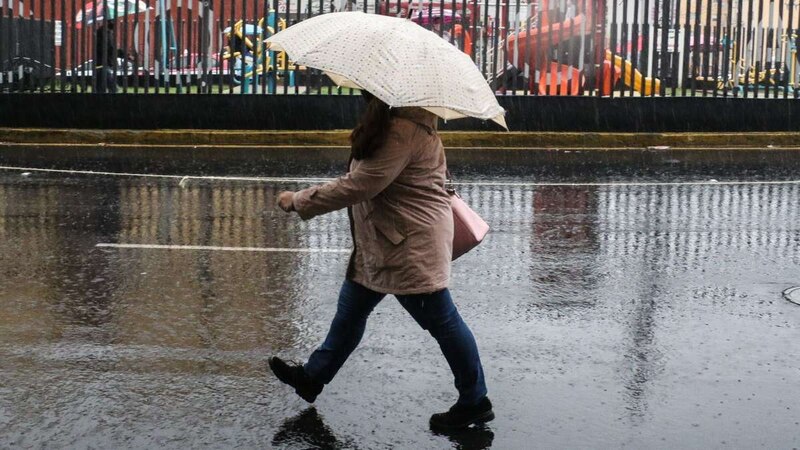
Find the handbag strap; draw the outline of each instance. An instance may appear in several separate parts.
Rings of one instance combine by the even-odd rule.
[[[450,195],[454,195],[458,196],[454,186],[454,182],[452,178],[452,176],[449,170],[450,169],[446,169],[446,176],[444,188]]]

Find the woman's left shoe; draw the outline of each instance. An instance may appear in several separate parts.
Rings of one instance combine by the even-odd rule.
[[[479,403],[473,406],[465,406],[456,404],[451,407],[448,412],[433,414],[430,419],[430,427],[434,430],[453,430],[466,428],[474,424],[478,424],[488,422],[495,418],[492,408],[492,405],[488,397],[484,397]]]
[[[323,389],[324,385],[313,380],[306,374],[302,365],[290,365],[277,357],[271,357],[268,362],[271,369],[278,379],[282,382],[294,388],[296,393],[307,402],[313,403]]]

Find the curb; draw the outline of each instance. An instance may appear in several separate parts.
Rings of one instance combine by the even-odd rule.
[[[794,148],[800,147],[800,132],[696,133],[584,133],[562,132],[477,132],[441,131],[440,135],[445,146],[449,148],[495,148],[536,149],[559,148],[614,149],[637,148],[769,148],[773,147]],[[22,128],[0,128],[0,143],[7,145],[13,144],[42,145],[104,145],[158,146],[273,147],[349,147],[349,130],[323,131],[288,131],[204,130],[183,129],[179,130],[105,130]]]

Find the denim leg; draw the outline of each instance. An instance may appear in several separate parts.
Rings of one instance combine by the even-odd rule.
[[[457,403],[470,406],[478,403],[487,393],[483,371],[475,339],[469,328],[463,321],[452,300],[448,288],[431,294],[397,296],[400,303],[412,316],[422,328],[428,330],[437,341],[449,365],[455,380],[455,386],[459,393],[459,397]]]
[[[338,301],[337,310],[325,340],[312,354],[304,367],[306,373],[315,381],[326,384],[330,382],[359,343],[363,335],[368,316],[385,295],[369,289],[349,280],[345,280],[341,287]]]

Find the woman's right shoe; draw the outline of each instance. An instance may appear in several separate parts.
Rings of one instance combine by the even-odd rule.
[[[313,380],[306,374],[302,365],[290,365],[277,357],[271,357],[268,361],[270,367],[273,372],[280,381],[294,388],[296,393],[307,402],[313,403],[318,395],[322,392],[324,385]]]
[[[434,430],[447,431],[461,429],[469,427],[470,425],[484,423],[493,420],[495,416],[492,409],[492,405],[488,397],[484,397],[479,403],[473,406],[467,406],[456,404],[451,407],[448,412],[433,414],[430,419],[430,427]]]

